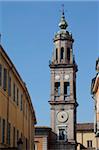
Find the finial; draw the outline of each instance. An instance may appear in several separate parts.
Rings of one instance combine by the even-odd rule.
[[[59,24],[59,27],[62,29],[66,29],[68,25],[65,19],[64,10],[64,4],[62,4],[62,13],[61,20]]]
[[[0,45],[1,43],[1,32],[0,34]]]
[[[99,56],[98,59],[96,61],[96,71],[99,72]]]

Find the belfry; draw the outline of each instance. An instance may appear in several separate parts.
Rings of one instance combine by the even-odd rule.
[[[64,11],[63,9],[59,25],[59,31],[55,34],[53,42],[54,44],[53,55],[49,65],[51,74],[51,91],[49,105],[50,103],[51,121],[51,126],[52,130],[57,136],[57,144],[56,149],[62,149],[60,150],[68,149],[75,150],[76,148],[76,118],[77,104],[78,106],[76,99],[76,77],[77,67],[74,56],[73,51],[73,44],[74,40],[71,33],[70,34],[67,30],[68,25],[66,20],[65,18]]]

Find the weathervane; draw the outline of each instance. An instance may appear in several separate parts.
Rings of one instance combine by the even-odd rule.
[[[1,43],[1,32],[0,34],[0,45]]]
[[[64,15],[64,4],[62,4],[62,15]]]
[[[61,5],[61,10],[59,11],[63,14],[61,15],[64,16],[64,4]],[[66,11],[67,13],[67,10]]]

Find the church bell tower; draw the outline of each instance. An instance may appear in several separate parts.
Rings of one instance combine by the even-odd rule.
[[[74,40],[71,33],[70,34],[67,30],[68,25],[65,19],[64,11],[63,9],[59,25],[60,30],[55,34],[53,42],[54,43],[54,47],[53,51],[52,60],[51,60],[49,65],[51,73],[51,94],[49,103],[51,107],[50,112],[51,110],[51,127],[54,133],[56,133],[57,137],[57,141],[60,142],[69,143],[75,147],[76,143],[76,110],[77,106],[76,95],[76,77],[77,67],[73,53],[73,44]]]

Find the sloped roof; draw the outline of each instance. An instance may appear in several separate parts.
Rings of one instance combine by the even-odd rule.
[[[76,125],[77,131],[84,131],[82,132],[90,131],[94,131],[94,123],[77,123],[77,127]]]

